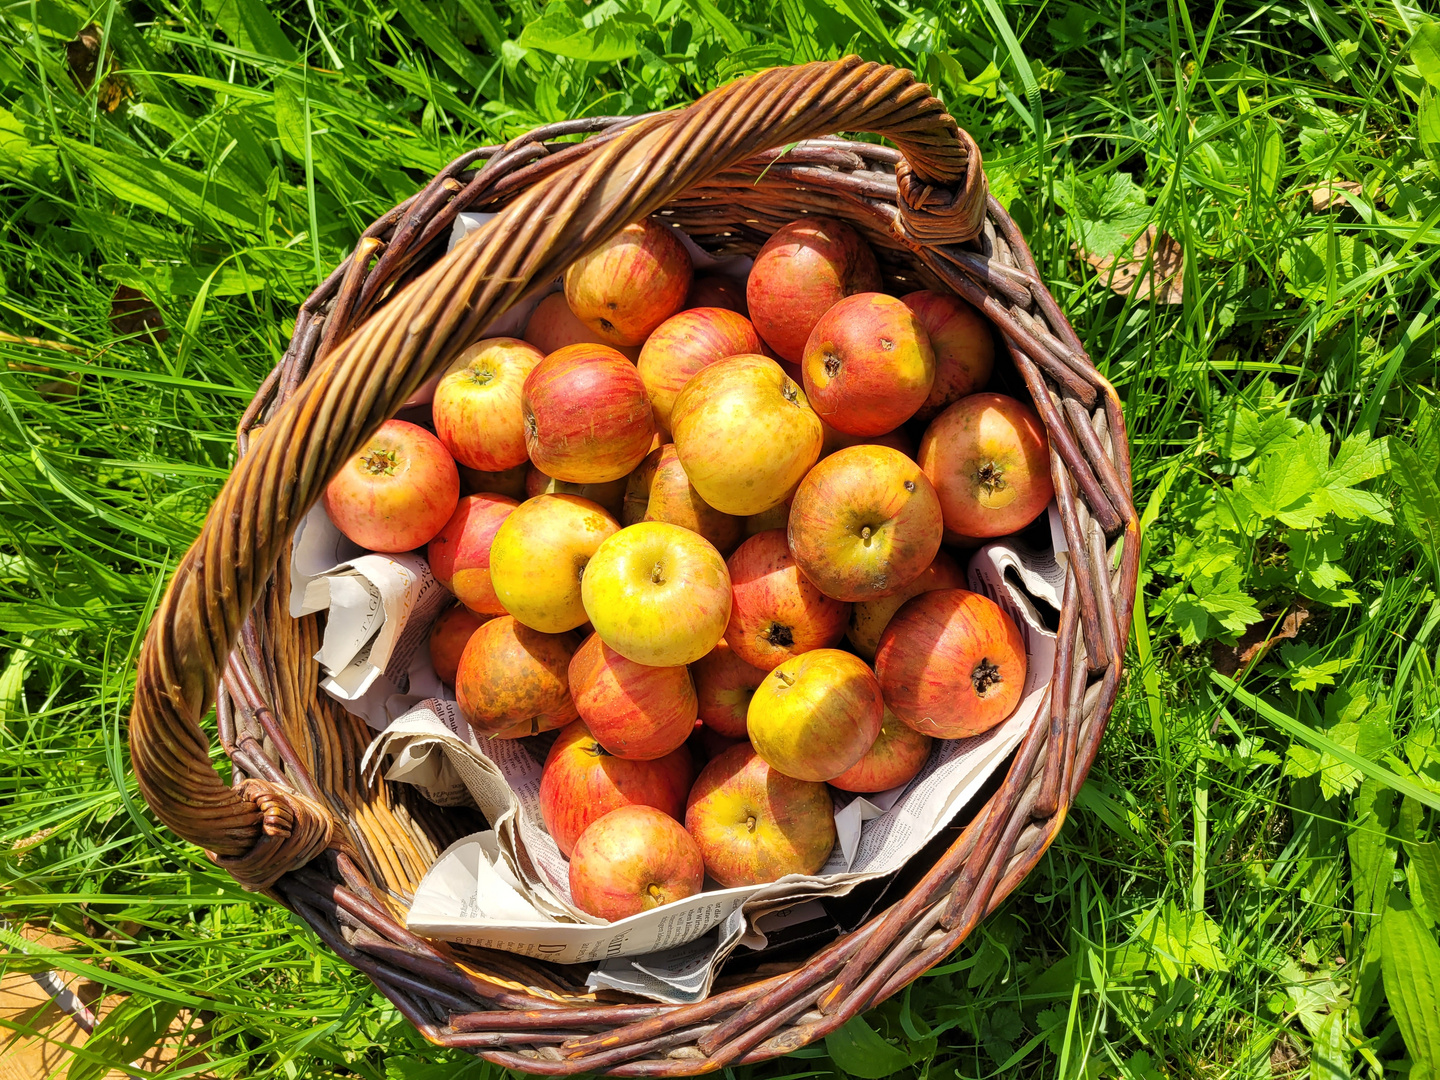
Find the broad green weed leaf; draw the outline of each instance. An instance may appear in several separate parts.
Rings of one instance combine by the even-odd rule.
[[[878,43],[895,47],[895,43],[888,30],[880,19],[875,6],[867,0],[825,0],[830,6],[860,27],[870,37]]]
[[[1430,930],[1412,906],[1393,892],[1377,932],[1385,994],[1412,1062],[1410,1076],[1432,1078],[1440,1074],[1440,948]]]
[[[1422,150],[1433,161],[1440,161],[1440,101],[1437,100],[1435,91],[1427,87],[1420,95],[1417,111],[1417,134]]]
[[[263,0],[205,0],[205,9],[234,45],[256,54],[288,63],[299,62],[300,56]]]
[[[25,182],[38,187],[53,183],[58,176],[57,150],[52,146],[32,143],[26,134],[23,123],[8,110],[0,108],[0,179]]]
[[[524,28],[518,42],[521,47],[539,50],[584,61],[609,62],[633,56],[639,51],[633,24],[611,18],[593,28],[587,27],[576,17],[562,10],[550,12]]]
[[[1312,1040],[1311,1047],[1310,1074],[1311,1080],[1350,1080],[1353,1053],[1348,1036],[1349,1019],[1347,1007],[1338,1007],[1326,1014]]]
[[[27,649],[19,648],[11,652],[3,672],[0,676],[0,732],[11,719],[19,719],[24,713],[24,680],[32,660],[31,654]]]
[[[1351,828],[1347,835],[1347,846],[1350,858],[1352,888],[1357,915],[1368,922],[1368,918],[1379,913],[1388,889],[1396,858],[1396,850],[1388,834],[1395,817],[1395,794],[1375,778],[1365,778],[1351,803]],[[1374,753],[1376,748],[1369,748],[1367,752]]]
[[[186,224],[201,226],[220,225],[256,233],[259,229],[257,206],[260,193],[229,186],[220,176],[206,175],[175,164],[137,155],[114,153],[66,138],[61,145],[78,159],[96,183],[120,200],[150,209]]]
[[[1440,923],[1440,843],[1433,841],[1407,841],[1404,845],[1407,861],[1407,877],[1411,886],[1411,900],[1432,927]]]
[[[394,0],[397,9],[410,27],[452,71],[476,89],[480,89],[485,80],[486,68],[463,44],[450,26],[445,25],[432,12],[439,9],[420,0]]]
[[[1431,21],[1422,23],[1415,30],[1410,43],[1410,55],[1422,77],[1433,87],[1440,88],[1440,23]]]
[[[1330,657],[1324,649],[1301,643],[1285,643],[1279,650],[1279,656],[1284,668],[1284,675],[1293,690],[1312,691],[1322,686],[1333,685],[1336,677],[1357,662],[1352,657]]]
[[[1327,230],[1292,239],[1281,252],[1278,263],[1286,278],[1286,289],[1297,297],[1310,301],[1324,300],[1355,278],[1371,269],[1377,261],[1371,248],[1348,233],[1338,233]]]
[[[1072,176],[1056,188],[1056,200],[1065,211],[1067,227],[1075,241],[1088,253],[1098,255],[1118,253],[1127,239],[1140,231],[1150,220],[1151,212],[1143,190],[1136,184],[1128,173],[1116,172],[1098,181]]]
[[[881,1080],[911,1065],[910,1057],[904,1052],[883,1039],[863,1016],[856,1016],[824,1039],[826,1051],[837,1066],[846,1073],[862,1080]]]
[[[746,40],[737,27],[719,9],[712,0],[685,0],[715,31],[728,48],[733,51],[738,51],[746,47]]]

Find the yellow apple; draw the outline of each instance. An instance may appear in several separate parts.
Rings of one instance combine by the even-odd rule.
[[[815,649],[784,662],[770,672],[752,697],[747,714],[748,736],[755,749],[775,770],[801,780],[824,782],[841,775],[864,757],[879,735],[885,710],[879,682],[865,662],[852,654],[834,649]]]
[[[520,623],[545,633],[561,633],[582,626],[588,619],[581,596],[581,580],[587,565],[605,540],[620,530],[616,521],[598,504],[570,494],[544,494],[528,500],[510,512],[494,535],[490,550],[490,573],[496,596],[502,607]]]
[[[602,543],[585,570],[582,591],[584,610],[601,641],[628,660],[655,668],[691,664],[711,651],[722,637],[730,614],[731,586],[725,560],[707,540],[686,528],[665,522],[643,522],[621,529]]]
[[[775,361],[760,355],[738,355],[707,365],[693,376],[678,395],[672,414],[673,443],[689,480],[704,501],[723,513],[741,516],[758,514],[785,501],[820,456],[824,431],[803,390]]]

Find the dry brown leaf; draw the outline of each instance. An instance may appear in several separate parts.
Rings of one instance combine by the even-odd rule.
[[[1351,205],[1342,197],[1347,193],[1357,195],[1363,194],[1362,184],[1346,180],[1328,180],[1310,187],[1312,210],[1316,212],[1322,212],[1338,205],[1342,209]]]
[[[160,312],[153,302],[143,293],[128,286],[120,285],[113,297],[110,318],[111,326],[121,335],[131,335],[153,330],[156,341],[165,341],[169,335]]]
[[[1275,616],[1268,616],[1263,621],[1250,625],[1234,646],[1228,646],[1216,641],[1212,647],[1212,662],[1218,672],[1229,677],[1262,658],[1273,647],[1281,641],[1295,638],[1301,625],[1309,618],[1309,611],[1303,608],[1297,608],[1284,616],[1278,631],[1269,637],[1265,636],[1273,624]]]
[[[74,39],[66,43],[67,63],[72,77],[81,90],[88,90],[93,84],[101,63],[102,31],[98,25],[91,23],[80,30]],[[113,49],[109,53],[106,73],[97,91],[97,104],[106,112],[113,113],[124,101],[133,96],[133,91],[127,79],[116,70],[116,58]]]
[[[1135,238],[1130,252],[1117,255],[1097,255],[1081,251],[1082,256],[1119,296],[1132,296],[1139,301],[1155,300],[1161,303],[1178,304],[1183,302],[1184,252],[1177,240],[1165,233],[1158,233],[1156,227],[1151,226]],[[1151,260],[1147,269],[1146,258]]]

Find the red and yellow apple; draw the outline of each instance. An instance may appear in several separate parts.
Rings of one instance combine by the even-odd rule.
[[[631,661],[604,644],[598,634],[591,634],[576,652],[569,668],[569,685],[576,708],[598,743],[616,757],[632,760],[654,760],[670,754],[683,745],[696,725],[698,702],[692,678],[687,667],[651,667]]]
[[[547,475],[531,464],[525,476],[524,497],[532,498],[542,494],[569,494],[597,503],[618,520],[623,512],[628,477],[602,483],[573,483],[556,479]]]
[[[814,216],[791,222],[774,233],[759,250],[745,288],[748,307],[755,329],[780,358],[795,363],[800,362],[811,331],[824,314],[839,301],[852,294],[878,291],[883,283],[873,251],[852,227],[836,219]]]
[[[686,309],[666,320],[645,341],[636,366],[647,390],[657,425],[663,430],[671,430],[672,414],[676,398],[693,375],[704,367],[729,356],[761,353],[762,342],[747,318],[734,311],[719,307]]]
[[[915,462],[890,447],[863,445],[843,449],[818,463],[799,485],[790,509],[787,537],[792,556],[806,578],[830,598],[854,602],[872,600],[900,590],[930,565],[940,548],[943,530],[939,502],[933,487]]]
[[[555,292],[543,298],[532,313],[527,323],[523,338],[546,355],[567,346],[586,343],[611,345],[633,362],[639,357],[639,346],[618,346],[588,328],[570,309],[563,292]]]
[[[360,450],[345,463],[324,490],[324,507],[333,524],[351,541],[372,551],[390,553],[410,551],[427,544],[445,525],[455,511],[459,496],[459,475],[453,458],[434,435],[415,424],[391,419],[366,440]]]
[[[656,430],[645,386],[633,364],[613,349],[602,345],[583,344],[566,347],[542,359],[526,379],[522,394],[525,440],[531,460],[545,475],[573,483],[602,483],[623,478],[645,458]]]
[[[732,747],[708,763],[698,777],[687,801],[685,826],[700,848],[707,873],[726,888],[768,883],[790,874],[816,874],[826,863],[837,837],[830,791],[823,783],[799,780],[777,772],[747,743]]]
[[[574,261],[564,274],[564,295],[571,310],[585,326],[611,344],[625,346],[641,345],[654,329],[680,309],[691,286],[693,271],[691,258],[673,229],[648,217],[625,227],[593,251]]]
[[[484,623],[473,632],[460,658],[455,685],[459,711],[481,737],[517,738],[570,724],[578,715],[568,689],[568,666],[580,642],[574,633],[546,634],[523,625],[510,616],[499,616]]]
[[[939,589],[955,589],[967,587],[965,573],[952,557],[942,549],[926,569],[901,589],[884,597],[854,604],[851,610],[846,637],[854,651],[866,661],[873,661],[881,635],[895,613],[908,600],[922,593]]]
[[[935,379],[925,403],[915,412],[915,418],[927,422],[956,400],[983,390],[993,371],[995,346],[991,325],[974,307],[952,294],[921,290],[904,295],[901,299],[917,316],[929,339],[935,355]]]
[[[497,598],[506,611],[525,625],[546,633],[560,633],[577,628],[588,621],[581,595],[581,581],[587,566],[604,540],[619,531],[618,523],[597,504],[574,495],[539,495],[515,508],[497,530],[490,548],[490,573]]]
[[[1041,514],[1054,495],[1047,435],[1039,416],[1026,404],[998,393],[973,394],[952,404],[931,423],[921,439],[918,461],[939,496],[946,528],[965,537],[989,538],[1007,535],[1024,528]]]
[[[430,542],[427,548],[427,559],[434,576],[467,607],[479,614],[496,615],[506,612],[495,593],[490,574],[490,550],[496,533],[504,521],[519,504],[506,496],[480,494],[462,497],[449,522]]]
[[[747,716],[751,699],[768,672],[743,661],[723,638],[713,650],[691,665],[698,699],[698,715],[706,727],[729,739],[747,739]]]
[[[442,613],[433,624],[429,638],[429,649],[433,667],[438,678],[445,684],[454,687],[460,658],[471,636],[490,616],[478,615],[463,605],[457,603]]]
[[[781,663],[769,673],[751,700],[747,720],[748,738],[758,754],[776,771],[801,780],[824,782],[842,774],[865,756],[880,732],[884,709],[880,685],[868,665],[853,654],[835,649],[815,649]]]
[[[595,917],[615,921],[697,894],[703,886],[704,867],[699,846],[678,821],[655,807],[633,804],[615,809],[592,823],[576,842],[569,865],[570,896],[577,907]]]
[[[652,451],[629,477],[624,495],[622,522],[626,526],[645,521],[660,521],[678,525],[701,535],[723,554],[732,549],[740,540],[743,528],[743,519],[723,513],[706,504],[690,482],[673,444],[667,444]]]
[[[961,588],[925,592],[902,605],[882,634],[874,665],[886,705],[903,721],[922,733],[940,738],[959,738],[982,734],[1005,720],[1019,703],[1024,686],[1027,661],[1024,642],[1014,622],[988,597]]]
[[[821,426],[802,389],[771,359],[758,355],[737,355],[709,365],[697,372],[680,392],[671,415],[674,445],[692,484],[705,502],[724,513],[740,516],[755,515],[784,501],[819,457],[823,438]]]
[[[538,797],[543,822],[563,855],[568,858],[581,834],[597,819],[622,806],[636,804],[654,807],[679,821],[683,817],[686,798],[695,773],[689,749],[683,747],[655,760],[629,760],[613,755],[598,742],[581,719],[561,730],[545,761]]]
[[[833,646],[842,638],[851,605],[826,596],[804,576],[791,555],[783,531],[775,530],[750,537],[731,555],[728,564],[732,586],[732,599],[729,621],[723,636],[733,651],[746,662],[768,673],[781,663],[810,650]]]
[[[517,338],[502,337],[483,340],[467,348],[449,367],[436,386],[432,407],[436,435],[459,464],[478,471],[497,472],[513,468],[526,461],[525,423],[521,408],[521,392],[528,376],[544,357],[536,347]]]
[[[928,397],[935,377],[935,355],[918,317],[901,300],[876,292],[848,296],[826,312],[815,326],[805,346],[802,367],[805,390],[813,408],[824,422],[844,433],[869,437],[888,433],[910,418]]]
[[[832,787],[855,793],[870,793],[888,791],[908,782],[916,776],[928,761],[933,742],[932,738],[917,731],[898,719],[890,710],[886,709],[880,732],[870,750],[854,765],[829,781]]]
[[[672,667],[690,663],[710,652],[723,635],[729,615],[731,584],[725,560],[709,542],[695,532],[666,522],[643,522],[620,530],[602,543],[585,569],[581,591],[584,610],[600,639],[619,654],[641,665]]]

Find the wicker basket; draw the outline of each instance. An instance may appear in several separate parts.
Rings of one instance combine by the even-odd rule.
[[[527,1072],[675,1076],[776,1057],[816,1040],[903,987],[948,954],[1023,879],[1055,836],[1092,761],[1117,693],[1136,583],[1139,537],[1121,407],[1041,280],[1015,223],[988,193],[977,147],[911,73],[854,59],[763,72],[713,92],[685,110],[638,118],[596,118],[557,124],[466,154],[368,229],[352,254],[301,307],[290,347],[239,423],[239,461],[161,602],[141,655],[129,738],[139,786],[159,818],[250,888],[264,891],[304,919],[331,948],[366,975],[427,1038]],[[984,311],[997,326],[1049,432],[1055,488],[1069,553],[1051,695],[995,792],[901,900],[800,963],[755,972],[692,1006],[606,1001],[583,990],[583,972],[502,953],[425,941],[403,929],[403,912],[421,875],[447,843],[480,827],[479,819],[429,806],[405,785],[365,784],[357,766],[371,733],[317,688],[318,618],[287,615],[289,537],[339,465],[486,324],[628,222],[659,212],[715,253],[751,253],[782,223],[816,212],[848,220],[872,243],[891,291],[947,286]],[[215,773],[200,722],[213,700],[233,782]],[[498,211],[495,219],[444,255],[453,219],[462,210]],[[899,149],[829,137],[845,130],[882,134]]]

